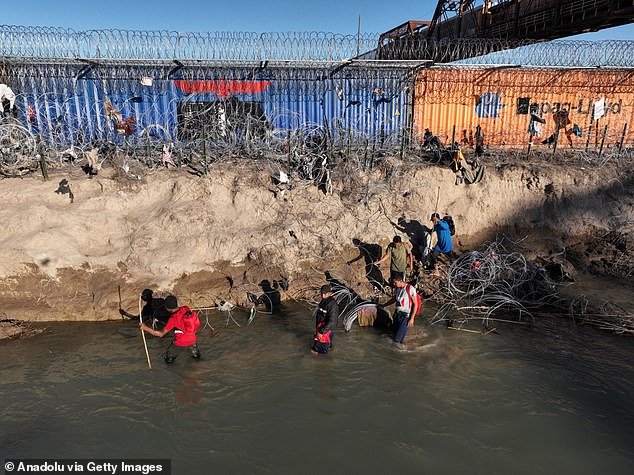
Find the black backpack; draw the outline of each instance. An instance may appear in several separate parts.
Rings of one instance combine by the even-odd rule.
[[[448,215],[446,216],[445,216],[441,219],[444,221],[448,224],[450,232],[450,235],[453,236],[455,235],[455,225],[452,217]]]

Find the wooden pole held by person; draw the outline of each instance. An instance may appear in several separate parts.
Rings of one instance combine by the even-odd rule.
[[[141,333],[143,342],[149,369],[152,370],[152,367],[150,358],[147,346],[144,329],[140,329]],[[140,295],[139,298],[139,322],[142,323],[142,300]]]
[[[118,284],[118,288],[119,306],[119,310],[123,309],[122,308],[122,301],[121,292],[121,288],[120,284]],[[124,319],[123,313],[121,316],[122,320]]]

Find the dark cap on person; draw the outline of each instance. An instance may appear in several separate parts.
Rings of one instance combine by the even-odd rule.
[[[433,221],[434,219],[435,218],[440,219],[440,215],[437,213],[433,213],[431,216],[430,221]]]
[[[400,236],[396,235],[393,239],[393,243],[398,243],[402,242],[402,240]]]
[[[146,302],[152,299],[153,295],[153,291],[150,289],[144,289],[141,294],[141,299]]]
[[[177,298],[175,296],[171,295],[165,298],[165,307],[169,309],[173,309],[178,308]]]
[[[332,289],[330,285],[326,284],[325,284],[321,287],[320,291],[322,295],[332,292]]]

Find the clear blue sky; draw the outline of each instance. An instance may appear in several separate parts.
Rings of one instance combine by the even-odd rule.
[[[360,14],[362,32],[380,33],[411,19],[427,20],[432,18],[437,0],[267,0],[218,1],[214,0],[57,0],[6,0],[5,7],[0,18],[0,23],[9,25],[54,26],[71,28],[76,30],[117,28],[126,29],[193,31],[251,31],[255,32],[320,31],[354,34],[357,30],[357,19]],[[634,24],[580,36],[585,39],[634,39]]]

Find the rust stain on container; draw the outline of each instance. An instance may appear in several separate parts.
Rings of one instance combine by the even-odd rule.
[[[616,146],[621,141],[626,123],[627,127],[624,143],[629,146],[634,140],[634,71],[547,70],[487,69],[432,69],[422,71],[418,74],[414,104],[414,131],[421,138],[427,127],[445,143],[451,142],[453,126],[455,126],[455,140],[460,143],[473,145],[477,127],[481,127],[485,145],[527,145],[530,137],[531,114],[546,122],[535,127],[542,132],[533,137],[533,144],[540,144],[554,135],[559,130],[558,147],[596,147],[606,130],[605,147]],[[604,100],[604,115],[596,121],[594,117],[595,105]]]

